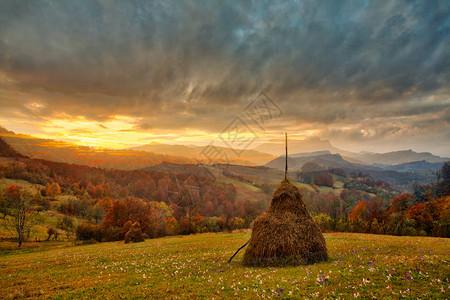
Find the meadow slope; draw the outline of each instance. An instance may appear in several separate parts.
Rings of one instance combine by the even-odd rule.
[[[400,237],[347,233],[325,233],[330,258],[328,262],[305,266],[278,268],[263,268],[245,267],[240,264],[243,252],[239,253],[230,265],[226,262],[233,252],[249,238],[249,233],[208,233],[203,234],[152,239],[136,244],[117,242],[41,250],[26,250],[22,252],[8,252],[0,254],[0,289],[2,298],[28,297],[75,298],[187,298],[274,298],[278,297],[315,298],[375,298],[379,299],[418,298],[426,299],[448,297],[450,290],[449,276],[450,243],[448,239],[424,237]]]

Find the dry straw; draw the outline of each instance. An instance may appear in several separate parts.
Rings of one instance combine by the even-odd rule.
[[[298,188],[291,183],[288,179],[284,179],[280,184],[275,191],[269,209],[255,220],[250,241],[244,255],[244,264],[249,265],[278,265],[309,264],[327,260],[327,252],[325,240],[321,232],[319,227],[313,220],[307,211],[301,193]]]
[[[135,222],[125,236],[125,243],[129,243],[132,242],[136,243],[137,242],[141,242],[145,241],[145,237],[141,230],[140,225],[138,222]]]

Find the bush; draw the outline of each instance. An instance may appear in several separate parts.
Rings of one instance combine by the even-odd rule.
[[[99,242],[103,241],[102,240],[103,233],[101,228],[99,225],[95,225],[88,223],[82,223],[77,227],[76,234],[78,240],[86,241],[89,240],[93,239]]]
[[[87,216],[87,212],[89,207],[90,207],[90,203],[85,199],[79,199],[74,197],[70,197],[70,198],[61,202],[58,208],[58,211],[64,214],[69,215],[75,215],[85,217]]]
[[[74,227],[75,227],[73,219],[67,216],[63,216],[59,221],[58,224],[58,228],[69,232],[73,232]]]
[[[241,218],[237,217],[230,219],[230,229],[232,230],[237,229],[241,229],[245,228],[245,220]]]
[[[326,230],[331,230],[333,226],[331,217],[328,214],[324,213],[320,213],[314,216],[313,217],[314,221],[317,223],[322,231],[323,232]]]
[[[345,218],[341,218],[337,221],[336,226],[336,230],[342,232],[346,232],[349,228],[349,226],[347,220]]]
[[[122,229],[116,226],[109,226],[103,233],[103,241],[109,242],[114,241],[118,241],[123,239],[122,237],[121,230]]]
[[[219,232],[220,230],[219,225],[218,227],[217,221],[218,217],[208,217],[203,219],[206,219],[204,220],[207,232]]]
[[[174,217],[168,217],[165,221],[165,230],[168,235],[176,235],[178,234],[180,230],[179,225],[177,221]]]
[[[382,221],[380,223],[376,218],[374,219],[373,219],[370,225],[370,233],[379,234],[383,234],[384,232],[384,230],[383,225],[384,225]]]
[[[47,230],[47,232],[48,236],[46,240],[49,241],[52,235],[55,235],[55,237],[57,232],[55,228],[51,227],[50,226]]]
[[[326,174],[320,175],[313,180],[313,183],[319,186],[327,186],[333,188],[334,184],[334,182],[333,177],[329,174],[328,173]]]

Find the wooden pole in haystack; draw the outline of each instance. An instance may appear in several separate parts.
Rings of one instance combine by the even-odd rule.
[[[285,133],[285,157],[286,155],[285,160],[285,180],[287,179],[288,165],[288,154],[287,137],[287,133]]]
[[[287,138],[287,134],[285,131],[285,153],[286,157],[285,164],[285,180],[287,180],[288,164],[288,151]],[[230,263],[234,257],[238,254],[238,252],[242,249],[249,243],[251,239],[250,239],[238,249],[237,250],[230,258],[228,261],[228,263]]]

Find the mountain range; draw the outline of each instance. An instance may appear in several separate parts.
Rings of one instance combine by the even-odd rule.
[[[354,163],[370,165],[374,164],[395,165],[423,160],[430,163],[439,163],[449,160],[449,158],[445,158],[434,155],[428,152],[423,152],[419,153],[411,150],[394,151],[385,153],[361,152],[357,153],[344,150],[334,147],[329,140],[322,140],[317,137],[312,137],[302,140],[288,141],[289,151],[289,157],[310,156],[316,156],[322,154],[335,154],[339,153],[341,157],[347,161]],[[254,149],[256,150],[277,155],[284,155],[284,144],[268,143],[264,143]]]
[[[358,164],[353,163],[343,159],[340,153],[332,154],[328,151],[318,151],[320,152],[307,153],[303,153],[295,154],[288,156],[288,165],[290,170],[293,171],[301,170],[303,165],[309,162],[315,163],[323,169],[335,169],[339,168],[346,169],[366,169],[368,168],[373,169],[377,169],[381,170],[381,168],[366,165]],[[264,166],[276,169],[284,169],[285,165],[285,155],[282,155],[266,164]]]
[[[31,158],[38,158],[61,162],[76,163],[107,168],[128,169],[137,169],[166,162],[183,164],[188,163],[223,163],[226,156],[229,163],[252,166],[264,165],[274,168],[284,168],[284,157],[278,157],[284,150],[284,145],[275,143],[264,143],[253,149],[242,150],[239,156],[234,153],[232,149],[214,146],[214,150],[210,146],[174,145],[155,143],[139,146],[121,150],[99,149],[48,139],[37,138],[29,135],[17,134],[0,126],[0,136],[18,152]],[[384,153],[374,153],[368,152],[354,153],[336,148],[328,141],[314,137],[303,140],[297,140],[289,141],[289,165],[291,170],[300,169],[303,164],[309,161],[315,162],[328,168],[337,168],[398,171],[407,172],[421,172],[429,170],[436,170],[440,164],[449,159],[437,156],[427,152],[419,153],[409,150]],[[217,156],[214,151],[221,154]]]
[[[149,152],[157,154],[163,154],[175,156],[182,156],[206,162],[220,162],[222,163],[227,162],[236,164],[251,165],[262,165],[275,158],[276,156],[256,150],[248,149],[240,151],[238,154],[231,148],[216,146],[177,145],[173,145],[158,143],[149,144],[128,148],[128,150]]]

